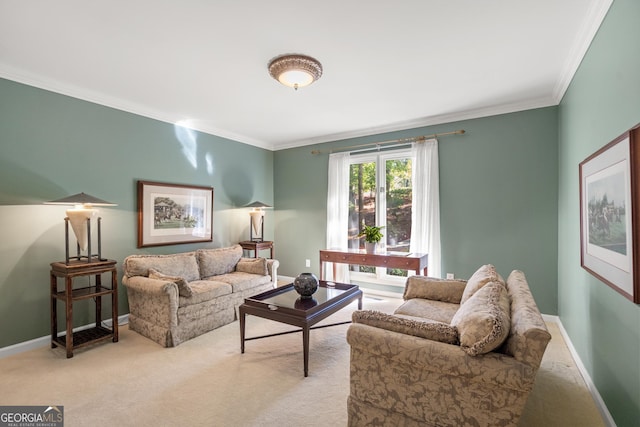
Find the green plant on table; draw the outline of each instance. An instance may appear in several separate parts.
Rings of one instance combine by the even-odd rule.
[[[382,227],[374,226],[368,226],[364,223],[361,231],[357,237],[365,237],[365,241],[371,243],[377,243],[382,239],[383,235],[381,232]]]

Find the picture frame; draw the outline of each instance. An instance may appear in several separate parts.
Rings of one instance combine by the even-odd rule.
[[[214,188],[212,187],[163,183],[150,181],[138,181],[137,185],[138,209],[138,247],[144,247],[168,245],[203,242],[212,242]]]
[[[622,134],[587,158],[579,164],[580,186],[580,225],[581,267],[636,304],[640,304],[640,267],[638,263],[640,259],[640,165],[640,124]]]

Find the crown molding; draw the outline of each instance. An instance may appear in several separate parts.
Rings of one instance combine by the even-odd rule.
[[[292,148],[356,138],[386,133],[406,130],[455,122],[517,112],[532,109],[548,107],[558,105],[551,97],[545,97],[526,101],[459,112],[433,116],[382,126],[374,127],[352,131],[321,136],[277,145],[274,149],[275,151]]]
[[[185,126],[196,131],[269,150],[273,150],[273,145],[244,135],[231,132],[211,126],[202,125],[192,121],[183,116],[174,116],[161,111],[150,109],[139,104],[98,92],[50,79],[10,67],[5,64],[0,63],[0,77],[9,80],[48,91],[111,108],[174,125]]]
[[[614,0],[600,0],[592,3],[587,13],[586,18],[581,29],[576,35],[572,49],[568,56],[559,79],[556,84],[553,91],[553,97],[555,104],[559,104],[562,99],[581,63]]]

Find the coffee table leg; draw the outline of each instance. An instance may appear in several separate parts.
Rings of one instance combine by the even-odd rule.
[[[241,347],[241,351],[242,355],[244,353],[245,335],[245,317],[246,315],[241,306],[239,309],[239,315],[240,333]]]
[[[304,376],[308,378],[308,373],[309,351],[309,333],[310,331],[309,326],[305,326],[304,328],[303,326],[303,343],[304,365]]]

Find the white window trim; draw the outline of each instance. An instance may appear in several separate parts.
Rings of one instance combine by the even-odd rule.
[[[350,155],[349,166],[355,164],[373,162],[377,165],[384,164],[389,160],[412,158],[412,154],[411,149],[401,149],[388,151]],[[387,275],[385,267],[376,267],[376,273],[365,273],[354,271],[349,272],[351,279],[363,282],[404,286],[407,277]],[[386,167],[383,168],[376,166],[376,225],[386,225]],[[386,249],[386,239],[383,239],[382,251]],[[408,276],[412,276],[415,272],[408,271]]]

